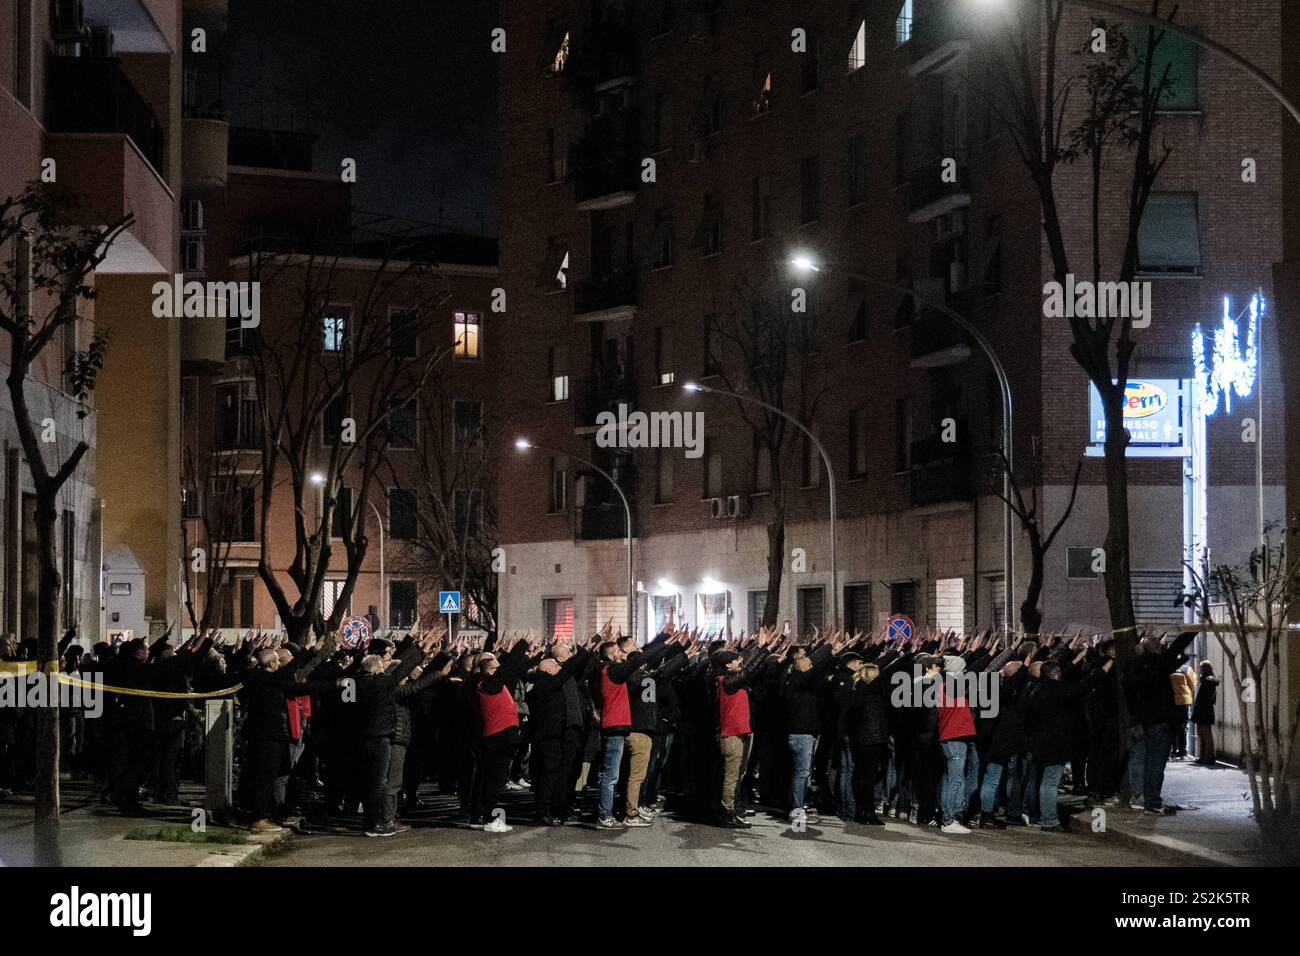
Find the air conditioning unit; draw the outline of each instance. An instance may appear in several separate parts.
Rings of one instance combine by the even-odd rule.
[[[724,498],[718,497],[709,499],[711,517],[715,519],[723,519],[727,517],[726,502]]]
[[[84,9],[82,0],[56,0],[54,5],[52,31],[54,39],[79,39],[85,30]]]
[[[751,502],[749,496],[745,495],[731,495],[726,500],[726,505],[727,517],[732,518],[743,518],[749,516]]]

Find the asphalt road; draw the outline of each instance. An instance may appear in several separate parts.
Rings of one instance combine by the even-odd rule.
[[[829,816],[801,833],[761,811],[749,818],[752,830],[729,830],[660,815],[650,828],[606,831],[574,822],[560,829],[535,826],[527,819],[528,799],[504,803],[513,832],[492,835],[458,825],[442,809],[408,817],[411,831],[383,839],[363,837],[359,828],[327,833],[294,834],[283,848],[264,860],[266,866],[669,866],[1148,866],[1158,862],[1148,851],[1131,849],[1091,834],[1044,834],[1036,829],[1018,828],[1002,831],[976,831],[966,836],[953,836],[891,820],[882,828],[844,823]]]

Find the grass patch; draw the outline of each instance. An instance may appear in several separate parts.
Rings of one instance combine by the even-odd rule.
[[[166,823],[134,827],[127,831],[126,840],[142,840],[197,844],[245,845],[249,843],[247,831],[222,827],[209,827],[205,830],[196,832],[188,824],[174,823]]]

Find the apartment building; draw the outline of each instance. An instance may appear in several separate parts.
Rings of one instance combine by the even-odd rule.
[[[457,471],[481,465],[485,430],[495,414],[492,373],[498,345],[491,307],[497,281],[495,241],[487,238],[434,231],[352,210],[350,189],[337,174],[313,172],[314,136],[304,131],[220,128],[202,177],[187,178],[183,243],[187,279],[224,282],[249,280],[258,257],[273,256],[275,277],[261,276],[261,323],[255,334],[236,319],[210,318],[191,324],[184,365],[183,519],[189,596],[200,619],[211,594],[211,627],[280,629],[276,606],[257,574],[263,541],[269,542],[269,560],[291,601],[298,596],[288,571],[294,558],[296,508],[284,461],[265,518],[261,506],[262,417],[251,350],[275,351],[288,363],[294,346],[308,347],[309,394],[323,387],[359,337],[374,338],[376,327],[417,310],[418,325],[387,330],[387,345],[397,363],[372,363],[351,381],[351,399],[330,404],[312,441],[303,516],[309,527],[319,523],[325,502],[319,485],[348,418],[364,433],[373,415],[387,413],[388,446],[381,461],[354,460],[345,471],[331,523],[332,554],[320,604],[327,616],[341,597],[348,564],[341,532],[345,514],[364,515],[368,546],[346,613],[373,616],[383,630],[437,617],[438,566],[430,551],[444,504],[454,525],[482,535],[493,514],[490,473]],[[372,407],[383,388],[377,377],[402,372],[401,356],[417,366],[436,353],[439,365],[416,400],[388,410]],[[303,284],[310,283],[329,303],[304,319]],[[357,499],[363,468],[372,470],[368,500]],[[300,423],[312,414],[295,401],[290,418]],[[193,548],[204,549],[203,571],[194,571]],[[319,324],[300,339],[296,326],[306,320]]]
[[[735,383],[749,356],[722,327],[756,285],[814,302],[815,330],[790,353],[786,408],[812,394],[803,419],[828,449],[838,491],[838,579],[832,582],[827,477],[810,442],[790,442],[779,467],[790,483],[779,616],[803,631],[829,621],[832,588],[848,626],[870,628],[894,612],[946,629],[1000,625],[1006,600],[1002,501],[993,493],[1003,410],[996,378],[980,348],[931,304],[954,310],[973,323],[1005,367],[1013,402],[1015,458],[1039,463],[1040,520],[1053,524],[1069,500],[1077,461],[1084,460],[1076,510],[1048,556],[1042,606],[1048,627],[1104,627],[1108,615],[1093,559],[1106,533],[1106,496],[1088,382],[1070,355],[1067,322],[1044,317],[1044,285],[1053,277],[1036,195],[1002,123],[997,11],[944,2],[583,2],[503,3],[509,52],[500,59],[502,279],[510,294],[506,367],[513,431],[552,452],[520,456],[503,436],[502,463],[502,618],[508,627],[585,630],[628,617],[620,496],[584,460],[613,475],[632,505],[637,634],[647,636],[671,606],[705,629],[752,628],[763,614],[774,497],[770,455],[730,399],[682,390],[683,383]],[[1240,316],[1254,291],[1271,301],[1272,264],[1281,258],[1281,136],[1273,106],[1229,67],[1170,34],[1158,54],[1170,75],[1158,136],[1172,147],[1141,235],[1140,280],[1151,283],[1151,324],[1140,331],[1130,383],[1160,390],[1159,407],[1190,428],[1193,326],[1221,327],[1224,295]],[[1273,309],[1260,327],[1258,384],[1207,424],[1205,534],[1216,560],[1240,560],[1257,538],[1256,444],[1242,442],[1242,416],[1255,417],[1262,448],[1264,518],[1282,514],[1282,405]],[[1139,621],[1176,622],[1173,596],[1182,584],[1187,457],[1174,452],[1129,462],[1133,569]],[[1203,0],[1180,5],[1179,19],[1278,73],[1280,3],[1261,2],[1248,15]],[[704,411],[704,452],[602,445],[595,419],[621,405],[648,412]],[[1058,172],[1067,244],[1075,261],[1090,261],[1089,180],[1083,163]],[[1057,44],[1072,69],[1094,26],[1085,11],[1069,10]],[[1101,248],[1111,263],[1120,251],[1123,190],[1103,206]],[[1016,523],[1014,601],[1024,592],[1030,550]],[[797,255],[825,265],[813,275],[780,272]],[[1243,182],[1243,158],[1254,159],[1258,179]]]
[[[131,213],[133,223],[112,246],[92,278],[96,298],[84,304],[75,326],[56,350],[50,349],[29,385],[33,415],[55,419],[58,448],[65,452],[83,439],[92,449],[64,489],[60,505],[59,559],[63,585],[61,626],[76,625],[90,639],[101,630],[101,555],[112,550],[138,587],[112,629],[140,632],[175,616],[179,606],[179,569],[167,541],[178,533],[179,519],[167,505],[178,493],[178,323],[153,317],[151,283],[173,271],[177,239],[176,192],[180,179],[179,55],[182,4],[177,0],[9,0],[0,7],[0,138],[6,146],[0,169],[0,195],[14,195],[44,174],[47,188],[77,199],[69,224],[107,224]],[[5,459],[0,527],[3,531],[3,627],[29,637],[35,635],[36,562],[30,475],[13,432],[13,411],[1,397],[0,433]],[[95,330],[107,330],[112,344],[86,416],[81,418],[64,379],[64,360],[73,352],[85,348]]]

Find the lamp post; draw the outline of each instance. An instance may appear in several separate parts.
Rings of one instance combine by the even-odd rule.
[[[1014,610],[1014,544],[1011,499],[1011,474],[1014,464],[1013,419],[1013,402],[1008,377],[1004,366],[987,339],[972,323],[959,313],[943,304],[926,301],[922,304],[941,313],[964,331],[984,354],[993,368],[999,384],[1002,408],[1002,448],[1006,465],[1003,476],[1004,534],[1003,546],[1005,595],[1003,617],[1004,630],[1009,634],[1013,632]],[[865,285],[903,295],[915,295],[912,290],[875,280],[859,273],[820,265],[810,255],[800,254],[791,258],[790,264],[799,271],[812,272],[829,271],[849,277]]]
[[[799,429],[815,446],[825,466],[828,477],[829,495],[832,592],[831,596],[832,626],[839,626],[839,585],[837,557],[837,503],[835,478],[830,457],[821,441],[794,416],[770,404],[752,396],[691,382],[683,383],[684,391],[717,394],[757,405],[783,418]]]
[[[381,626],[385,626],[388,620],[385,569],[385,530],[381,516],[375,504],[367,499],[367,503],[375,516],[379,531],[379,581],[380,599],[379,603]],[[325,476],[319,472],[314,472],[309,475],[309,479],[312,484],[319,487],[325,484]]]
[[[632,514],[629,501],[617,481],[607,472],[591,461],[578,455],[535,443],[527,439],[520,438],[515,441],[515,447],[522,452],[535,449],[559,456],[572,458],[592,469],[610,482],[620,497],[625,513],[625,527],[628,619],[630,635],[635,639],[635,586],[633,570]]]

